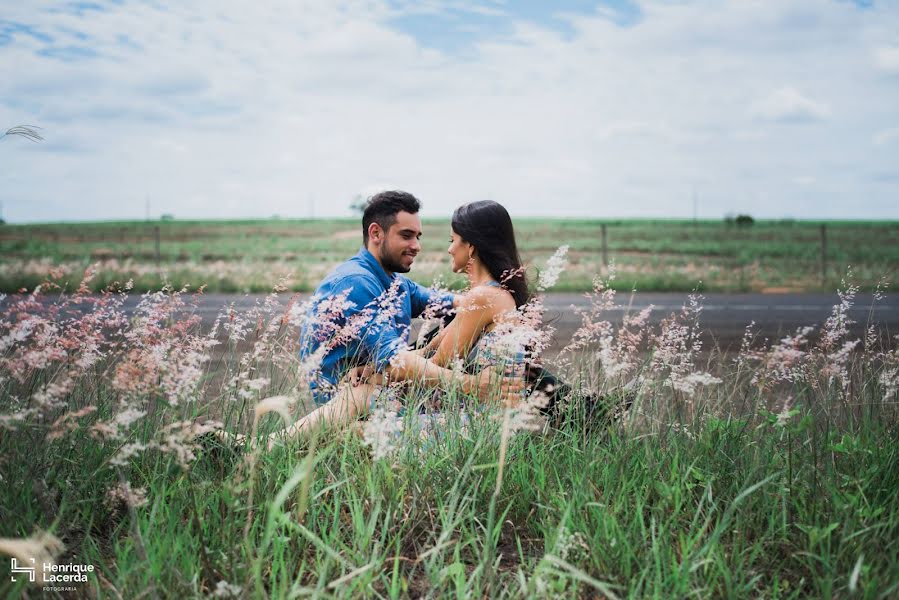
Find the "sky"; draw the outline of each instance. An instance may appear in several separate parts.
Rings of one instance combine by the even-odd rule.
[[[402,0],[239,1],[235,0],[50,2],[5,2],[0,17],[0,129],[26,124],[41,127],[42,143],[11,136],[0,138],[0,201],[6,222],[159,218],[239,218],[351,216],[350,203],[381,189],[409,190],[423,202],[422,217],[445,217],[462,203],[488,198],[504,203],[513,216],[718,218],[743,212],[758,218],[899,219],[899,1],[801,0],[410,1]]]

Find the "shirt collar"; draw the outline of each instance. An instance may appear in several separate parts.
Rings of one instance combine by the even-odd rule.
[[[371,252],[363,246],[356,256],[366,269],[373,273],[384,286],[385,290],[390,287],[397,274],[389,275],[383,268]]]

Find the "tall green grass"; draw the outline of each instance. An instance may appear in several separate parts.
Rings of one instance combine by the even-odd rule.
[[[3,484],[0,488],[0,537],[26,537],[39,527],[61,538],[67,548],[57,562],[94,564],[96,572],[78,594],[103,597],[198,597],[231,591],[250,597],[661,597],[792,598],[825,597],[891,598],[899,594],[899,430],[895,387],[897,350],[866,345],[846,360],[844,373],[827,374],[835,354],[803,345],[802,376],[782,377],[775,350],[750,345],[741,357],[710,355],[707,368],[723,381],[689,394],[671,387],[667,371],[654,364],[661,342],[651,341],[625,379],[609,376],[590,349],[563,367],[576,392],[557,418],[538,431],[504,436],[502,409],[468,405],[469,426],[459,427],[461,396],[448,392],[446,424],[438,436],[418,437],[416,410],[407,411],[403,436],[390,456],[376,461],[356,431],[320,431],[310,438],[277,446],[272,452],[226,445],[210,439],[178,441],[196,455],[180,461],[170,448],[147,449],[117,466],[112,460],[128,442],[163,442],[166,426],[201,415],[222,419],[226,430],[246,432],[255,401],[279,393],[298,393],[293,375],[294,331],[270,305],[238,318],[250,324],[241,347],[230,334],[217,337],[228,349],[219,363],[207,363],[189,398],[174,405],[157,387],[129,397],[127,405],[148,411],[120,439],[100,440],[91,427],[122,412],[123,395],[109,383],[133,346],[110,347],[107,357],[76,376],[63,405],[22,419],[5,419],[0,438]],[[26,371],[27,379],[17,382],[7,361],[0,386],[0,415],[37,407],[36,395],[46,383],[59,380],[72,363],[63,361]],[[182,341],[207,337],[168,312],[159,331],[132,321],[130,327],[148,336]],[[612,421],[588,418],[584,395],[599,394],[614,407],[628,394],[634,402],[629,412]],[[109,500],[108,491],[124,481],[146,490],[146,504],[133,507]],[[2,572],[0,595],[29,595],[39,590]],[[47,432],[60,430],[59,416],[85,407],[96,407],[53,440]],[[238,382],[266,376],[272,382],[250,394]],[[39,342],[29,339],[5,348],[4,361]],[[268,414],[261,428],[266,432],[280,425]]]

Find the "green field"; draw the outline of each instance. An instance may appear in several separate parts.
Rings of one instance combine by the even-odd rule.
[[[894,279],[899,262],[899,222],[805,221],[759,221],[746,228],[719,221],[617,221],[517,219],[516,226],[521,252],[533,279],[542,263],[562,244],[570,245],[569,265],[556,287],[558,291],[588,291],[594,275],[607,273],[604,258],[616,267],[618,289],[650,291],[685,291],[697,288],[707,291],[805,291],[834,289],[851,265],[854,281],[871,288],[882,278]],[[80,280],[85,267],[98,262],[101,269],[91,285],[97,290],[115,281],[134,280],[136,290],[158,289],[167,281],[175,287],[205,283],[209,292],[266,292],[284,276],[289,289],[309,292],[329,269],[355,252],[362,242],[358,219],[334,220],[183,221],[79,223],[0,226],[0,290],[7,292],[33,287],[45,280],[52,270],[62,267],[68,286]],[[461,286],[463,280],[449,272],[446,254],[449,226],[447,220],[425,220],[422,251],[412,271],[413,278],[428,285],[439,275],[451,287]],[[822,225],[826,227],[825,261],[822,266]],[[606,250],[603,254],[602,225],[606,227]]]

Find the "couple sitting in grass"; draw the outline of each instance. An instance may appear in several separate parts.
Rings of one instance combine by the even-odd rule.
[[[387,383],[401,381],[439,390],[455,385],[464,393],[481,401],[517,405],[525,391],[523,347],[506,353],[496,351],[495,329],[513,317],[515,309],[527,302],[529,295],[510,217],[504,207],[490,200],[461,205],[453,214],[449,251],[454,272],[467,274],[470,288],[459,296],[427,289],[400,274],[409,272],[421,245],[422,226],[418,214],[420,203],[412,194],[389,190],[371,197],[363,214],[363,247],[355,256],[335,268],[317,288],[301,336],[301,359],[315,373],[309,384],[318,408],[269,440],[301,436],[318,427],[343,427],[375,408]],[[454,312],[456,316],[420,349],[408,349],[407,340],[412,317],[447,315]]]

